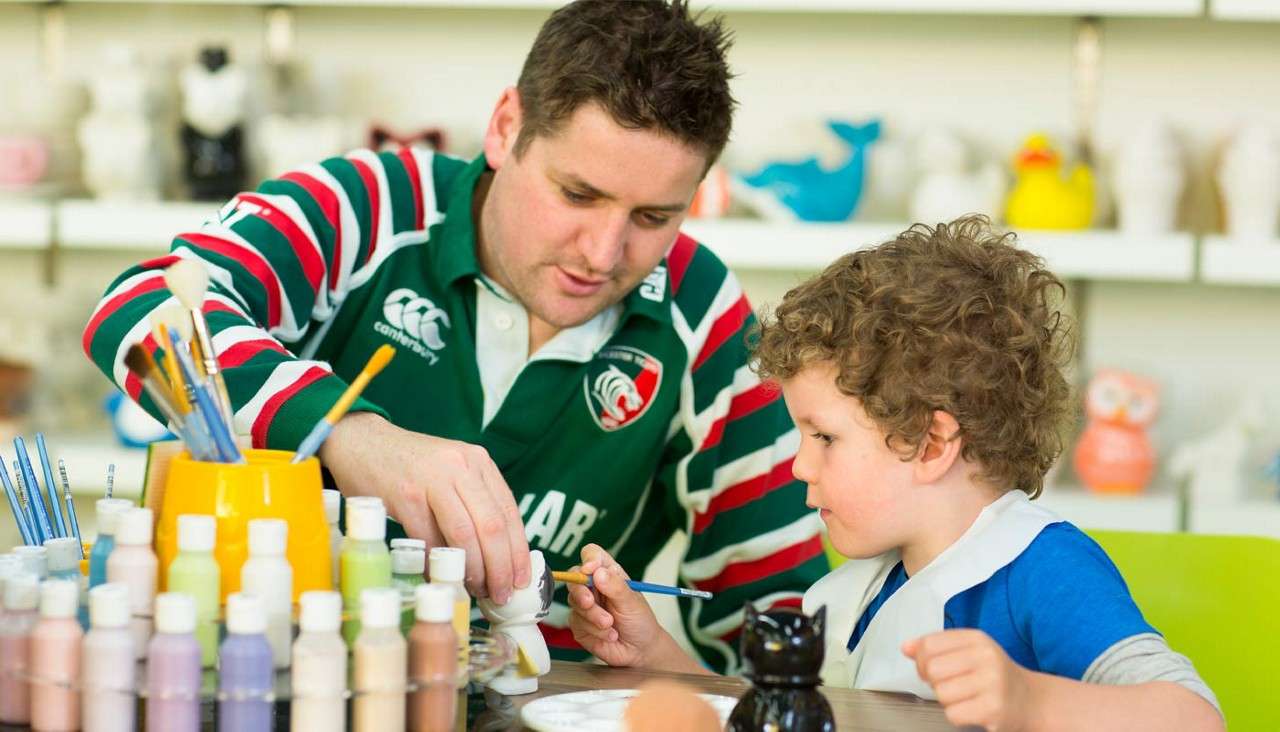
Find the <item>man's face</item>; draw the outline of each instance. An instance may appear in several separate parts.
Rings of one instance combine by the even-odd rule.
[[[582,324],[629,293],[662,259],[674,241],[705,168],[706,154],[655,131],[623,129],[597,104],[582,105],[553,136],[534,138],[519,157],[512,152],[518,131],[519,106],[511,91],[500,101],[486,137],[485,154],[495,172],[483,206],[479,257],[482,269],[518,299],[534,317],[558,330]],[[499,119],[504,115],[514,115],[516,121]]]

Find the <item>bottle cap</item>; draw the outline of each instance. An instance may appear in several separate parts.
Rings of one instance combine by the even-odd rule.
[[[249,545],[249,557],[274,556],[283,556],[286,551],[288,523],[282,519],[256,519],[248,521]]]
[[[47,550],[47,566],[49,572],[59,572],[63,573],[74,570],[78,573],[79,563],[81,556],[81,547],[79,541],[73,537],[62,537],[45,540],[44,546]]]
[[[424,551],[420,549],[402,548],[394,548],[390,551],[392,572],[397,575],[423,575],[426,563],[426,556]]]
[[[339,593],[331,591],[306,591],[300,597],[300,612],[299,623],[301,632],[333,633],[337,632],[341,624],[342,601]]]
[[[129,626],[131,611],[128,588],[125,584],[108,582],[88,590],[91,628],[121,628]]]
[[[401,595],[396,589],[385,587],[364,589],[360,595],[361,615],[360,620],[364,628],[382,629],[399,627],[401,611]]]
[[[115,498],[103,498],[97,500],[95,505],[96,509],[97,531],[99,536],[114,535],[117,531],[120,514],[125,510],[134,506],[130,500]]]
[[[386,528],[386,510],[380,499],[364,500],[348,499],[347,504],[347,513],[346,518],[347,536],[355,540],[364,541],[380,541],[385,538]]]
[[[239,592],[228,595],[226,607],[226,625],[228,633],[241,634],[261,634],[265,632],[267,624],[265,610],[262,600],[256,596]]]
[[[404,548],[420,550],[425,553],[427,549],[425,540],[404,537],[391,539],[389,545],[392,550]]]
[[[134,507],[126,510],[119,516],[115,542],[119,545],[150,545],[152,538],[153,515],[151,508],[139,507]]]
[[[452,585],[426,584],[415,587],[415,617],[419,622],[438,623],[452,623],[455,602],[456,590]]]
[[[196,614],[194,598],[190,594],[179,592],[165,592],[157,595],[155,599],[155,615],[156,629],[157,633],[174,634],[189,634],[194,632],[196,625]]]
[[[48,550],[45,546],[24,545],[13,548],[12,554],[18,557],[21,563],[22,570],[35,575],[39,580],[48,576]]]
[[[4,605],[7,610],[13,611],[32,610],[36,609],[40,598],[39,579],[35,574],[25,571],[12,575],[5,584]]]
[[[465,549],[452,547],[435,547],[430,550],[429,557],[430,570],[429,574],[431,581],[435,583],[448,582],[459,583],[465,581],[466,561]]]
[[[335,524],[339,521],[341,509],[341,493],[333,489],[323,489],[322,494],[326,522],[330,524]]]
[[[187,552],[208,552],[213,551],[216,540],[216,520],[214,516],[202,514],[185,514],[178,516],[178,551]]]
[[[40,590],[40,604],[39,609],[41,618],[74,618],[78,610],[79,592],[79,583],[73,580],[65,579],[50,579],[41,583]]]

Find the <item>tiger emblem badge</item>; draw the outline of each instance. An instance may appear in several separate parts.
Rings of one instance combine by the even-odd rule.
[[[599,427],[606,431],[614,431],[624,427],[641,417],[653,402],[661,383],[663,365],[656,358],[638,349],[627,346],[614,346],[603,349],[588,366],[584,381],[584,393],[588,410]]]

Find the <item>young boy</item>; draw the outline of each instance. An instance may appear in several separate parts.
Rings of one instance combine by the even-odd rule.
[[[933,228],[918,224],[884,245],[844,256],[819,275],[789,292],[758,334],[758,373],[779,383],[802,440],[792,472],[808,484],[807,505],[818,509],[836,549],[852,560],[823,578],[804,595],[805,612],[827,606],[826,684],[910,693],[940,701],[951,723],[997,729],[1223,729],[1215,698],[1186,658],[1174,652],[1143,618],[1119,573],[1101,548],[1078,529],[1029,501],[1041,492],[1044,475],[1061,450],[1060,429],[1071,408],[1063,367],[1069,355],[1067,325],[1057,308],[1064,286],[1035,256],[1014,246],[1011,235],[994,234],[983,217],[969,217]],[[607,663],[696,672],[702,670],[657,623],[646,602],[624,585],[625,572],[594,544],[582,550],[582,570],[594,575],[595,589],[571,587],[572,629],[585,648]]]

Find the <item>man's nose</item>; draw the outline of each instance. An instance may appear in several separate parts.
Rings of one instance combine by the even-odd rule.
[[[581,243],[582,253],[586,263],[594,274],[611,274],[616,271],[623,258],[630,227],[629,215],[618,212],[608,212],[601,215],[586,232]]]

